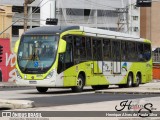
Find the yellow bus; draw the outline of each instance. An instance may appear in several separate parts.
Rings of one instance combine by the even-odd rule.
[[[120,87],[136,87],[140,84],[146,83],[152,81],[152,70],[151,47],[151,42],[148,40],[122,33],[99,29],[80,26],[44,26],[31,29],[24,33],[19,41],[18,40],[15,46],[15,52],[17,53],[16,70],[16,81],[17,85],[22,86],[35,86],[39,92],[47,92],[48,88],[58,87],[62,87],[71,88],[73,92],[81,92],[84,86],[92,86],[94,90],[108,88],[109,85],[117,85]]]

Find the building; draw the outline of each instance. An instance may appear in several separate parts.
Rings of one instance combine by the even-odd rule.
[[[8,5],[12,6],[13,17],[12,20],[13,18],[12,22],[13,24],[11,28],[12,28],[12,38],[13,36],[12,41],[13,41],[17,40],[19,37],[19,29],[23,29],[24,21],[22,18],[24,17],[24,7],[23,9],[24,0],[1,0],[0,3],[0,5]],[[32,4],[28,5],[28,28],[31,27],[36,27],[40,25],[40,7],[36,5],[38,5],[40,1],[41,0],[35,0]],[[12,24],[7,24],[10,25]],[[34,9],[34,13],[33,11]]]
[[[146,38],[150,40],[151,40],[152,44],[153,56],[153,62],[160,62],[160,33],[159,35],[160,31],[160,10],[159,12],[160,5],[160,1],[154,1],[156,2],[152,2],[152,7],[141,8],[140,12],[141,16],[140,27],[141,28],[140,32],[140,36],[144,38]]]
[[[4,31],[7,27],[10,27],[8,26],[12,24],[12,17],[13,15],[12,10],[12,6],[6,6],[0,5],[0,32]],[[8,38],[12,39],[12,27],[10,28],[4,32],[0,35],[0,38]]]
[[[66,0],[53,0],[35,0],[32,4],[28,5],[28,28],[36,27],[45,25],[46,19],[47,18],[54,17],[58,18],[58,25],[77,25],[93,27],[115,31],[118,31],[126,33],[133,34],[139,36],[140,32],[140,21],[139,17],[140,9],[135,7],[136,0],[82,0]],[[8,5],[12,5],[12,11],[14,14],[12,23],[14,23],[12,26],[12,31],[13,41],[17,40],[19,36],[19,29],[23,29],[24,20],[22,19],[24,15],[23,8],[24,0],[0,0],[0,4]],[[56,2],[55,4],[53,3]]]
[[[141,8],[140,12],[141,16],[141,24],[140,28],[141,26],[140,36],[144,38],[150,39],[152,41],[152,45],[153,49],[158,48],[156,47],[160,47],[160,22],[159,23],[160,19],[160,1],[156,1],[158,2],[152,2],[152,7],[145,8]]]
[[[67,3],[66,0],[44,0],[41,4],[41,6],[46,2],[45,6],[41,7],[41,13],[40,12],[41,19],[44,21],[41,21],[41,25],[45,25],[45,19],[50,17],[53,14],[54,17],[58,18],[58,24],[61,25],[77,25],[93,27],[115,31],[118,31],[127,33],[132,34],[138,36],[140,35],[140,9],[136,7],[135,8],[136,0],[98,0],[100,1],[94,0],[67,0]],[[53,2],[56,1],[56,8],[55,12],[53,12],[55,3],[50,3]],[[46,10],[50,12],[46,13]]]

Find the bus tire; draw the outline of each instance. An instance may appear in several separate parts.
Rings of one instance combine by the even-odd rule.
[[[83,90],[83,86],[84,88],[85,82],[84,77],[80,74],[78,77],[77,84],[78,85],[71,88],[73,92],[82,92]]]
[[[93,87],[91,88],[95,90],[108,89],[109,85],[94,85],[90,87]]]
[[[141,81],[141,74],[139,73],[137,73],[136,78],[136,83],[133,84],[133,87],[138,87]]]
[[[125,86],[126,88],[131,87],[132,87],[133,83],[133,75],[130,73],[129,72],[127,79],[127,84]]]
[[[2,72],[0,70],[0,82],[2,82]]]
[[[43,93],[47,92],[48,88],[46,87],[36,87],[36,88],[39,93]]]

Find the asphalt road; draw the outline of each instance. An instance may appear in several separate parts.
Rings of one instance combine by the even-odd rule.
[[[35,103],[36,107],[40,107],[55,106],[68,105],[77,104],[90,103],[99,102],[108,101],[121,100],[134,99],[141,98],[154,97],[158,97],[158,95],[138,95],[122,94],[101,94],[89,93],[91,94],[86,93],[88,94],[83,94],[71,95],[67,94],[69,95],[56,96],[48,97],[43,97],[29,98],[26,100],[31,100],[35,101]]]
[[[80,93],[71,93],[73,92],[69,89],[49,89],[49,91],[48,92],[44,94],[38,93],[36,89],[29,87],[25,87],[27,88],[4,88],[0,89],[0,94],[3,96],[0,96],[0,99],[15,99],[30,100],[35,101],[36,108],[37,107],[42,107],[57,106],[70,105],[77,104],[92,103],[108,101],[121,100],[133,99],[144,98],[156,97],[160,97],[160,94],[138,94],[132,95],[134,94],[114,94],[110,93],[100,94],[96,93],[90,88],[85,88],[84,92]]]

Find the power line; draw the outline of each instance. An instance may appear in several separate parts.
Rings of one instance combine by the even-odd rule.
[[[22,19],[24,19],[24,17],[21,18],[17,20],[13,23],[0,33],[0,35],[1,35],[6,31],[17,22]]]
[[[37,7],[34,9],[34,12],[31,13],[31,14],[29,14],[27,18],[22,17],[17,20],[14,22],[4,30],[2,32],[0,32],[0,35],[1,35],[16,23],[21,20],[28,19],[29,16],[36,12],[37,10],[35,10],[36,9],[38,8],[38,11],[40,8],[38,8],[38,5],[40,5],[41,2],[42,2],[43,0],[37,5]],[[39,7],[43,7],[48,1],[44,3],[42,6]]]
[[[33,13],[38,11],[36,10],[43,1],[44,0],[41,0],[34,10],[32,11]],[[38,8],[38,10],[39,10],[39,9]]]
[[[49,1],[45,2],[42,6],[38,6],[45,0],[41,0],[37,6],[32,12],[32,13],[28,15],[26,19],[28,19],[32,14],[37,12],[40,8],[41,7],[42,7]]]

